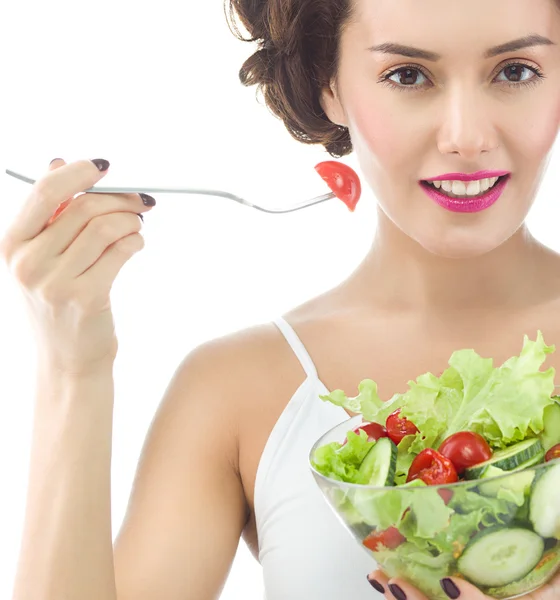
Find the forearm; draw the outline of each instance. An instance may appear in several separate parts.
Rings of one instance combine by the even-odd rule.
[[[14,589],[13,600],[116,600],[111,524],[111,506],[110,487],[114,388],[112,365],[89,376],[69,377],[54,373],[44,364],[39,366],[24,528]]]

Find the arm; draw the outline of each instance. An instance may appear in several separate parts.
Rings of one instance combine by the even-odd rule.
[[[113,393],[112,372],[106,371],[89,378],[68,380],[55,377],[46,370],[41,374],[37,404],[25,528],[13,600],[210,600],[218,597],[228,574],[247,516],[243,489],[236,471],[237,451],[235,407],[226,394],[229,366],[222,361],[217,365],[214,349],[209,345],[193,352],[177,369],[154,419],[144,446],[126,516],[113,550],[111,546],[110,469]]]
[[[24,526],[12,600],[68,600],[76,598],[83,600],[115,600],[110,504],[110,477],[113,386],[112,368],[108,366],[87,376],[66,376],[58,373],[43,362],[38,367],[37,395],[34,414],[33,434]]]
[[[212,600],[218,598],[226,579],[248,516],[243,489],[237,470],[237,434],[236,401],[231,392],[237,358],[218,341],[205,344],[185,359],[175,373],[151,425],[142,453],[125,519],[115,544],[115,564],[118,600]]]

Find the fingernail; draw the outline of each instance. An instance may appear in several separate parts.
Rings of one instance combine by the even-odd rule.
[[[144,218],[142,214],[141,213],[137,213],[137,214],[141,220],[143,222],[144,222]]]
[[[370,578],[369,575],[367,577],[368,581],[373,588],[380,593],[384,594],[385,590],[383,586],[375,579],[374,578]]]
[[[63,160],[60,158],[54,158],[54,160],[53,158],[49,164],[49,166],[54,162],[57,160]]]
[[[460,591],[452,580],[448,578],[444,578],[439,581],[443,590],[450,599],[456,600],[460,595]]]
[[[110,165],[109,161],[108,161],[104,159],[92,159],[91,162],[95,164],[98,169],[102,172],[107,170],[108,169]]]
[[[145,206],[152,207],[156,205],[156,201],[152,196],[142,193],[139,194]]]
[[[396,584],[389,584],[389,588],[394,597],[398,600],[407,600],[407,597],[404,591]]]

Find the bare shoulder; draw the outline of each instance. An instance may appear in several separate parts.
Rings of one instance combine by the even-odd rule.
[[[284,339],[273,321],[252,326],[205,342],[192,351],[185,359],[184,363],[201,374],[202,379],[211,380],[222,389],[227,388],[231,393],[231,401],[235,402],[235,391],[242,388],[245,396],[254,386],[258,386],[270,376],[270,371],[276,367],[287,354]]]
[[[272,390],[282,387],[282,383],[293,386],[302,375],[301,367],[278,327],[272,321],[259,324],[204,342],[187,355],[177,370],[175,376],[181,380],[180,386],[185,392],[184,396],[204,398],[206,412],[228,420],[231,427],[235,427],[235,436],[239,434],[239,421],[248,419],[265,408],[268,400],[273,403]]]

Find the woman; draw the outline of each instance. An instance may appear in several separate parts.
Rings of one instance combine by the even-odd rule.
[[[470,346],[499,363],[518,352],[523,335],[542,330],[548,344],[560,339],[560,256],[534,239],[525,226],[560,125],[560,13],[557,0],[472,0],[461,2],[438,0],[231,0],[231,8],[262,47],[245,63],[240,76],[246,85],[261,84],[268,104],[298,141],[323,145],[336,158],[355,150],[363,175],[378,200],[379,225],[368,256],[340,286],[292,310],[284,319],[203,344],[181,362],[156,415],[144,448],[125,521],[113,549],[111,544],[110,475],[113,366],[117,348],[108,293],[121,266],[143,246],[137,214],[151,210],[152,199],[133,195],[79,195],[53,220],[58,204],[97,183],[107,171],[107,161],[53,162],[2,241],[1,251],[24,293],[37,334],[40,362],[28,504],[14,599],[176,600],[217,598],[242,535],[262,564],[268,600],[284,600],[387,597],[414,600],[425,598],[404,581],[387,579],[371,561],[334,518],[308,472],[307,453],[317,437],[346,417],[340,408],[320,401],[317,395],[338,388],[351,392],[365,376],[377,380],[381,396],[388,398],[421,372],[442,372],[452,351]],[[441,583],[449,597],[476,600],[485,597],[469,584],[455,578]],[[560,595],[560,579],[528,598],[550,600]],[[546,365],[560,366],[558,353]],[[502,194],[487,192],[495,184]]]

